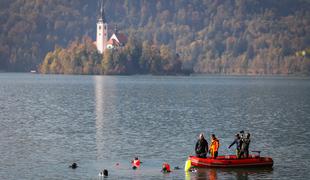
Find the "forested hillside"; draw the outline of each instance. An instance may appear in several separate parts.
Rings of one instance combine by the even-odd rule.
[[[141,43],[160,48],[164,46],[169,48],[182,62],[182,69],[192,70],[197,73],[251,74],[310,74],[310,0],[304,0],[176,0],[106,0],[105,6],[106,18],[112,30],[116,23],[120,30],[128,35],[136,36]],[[86,35],[95,40],[97,0],[0,0],[0,70],[9,71],[27,71],[38,68],[49,51],[54,51],[56,45],[64,47]]]

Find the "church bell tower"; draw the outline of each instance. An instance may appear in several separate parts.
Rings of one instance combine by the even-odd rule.
[[[99,0],[99,2],[100,10],[98,14],[97,25],[96,43],[98,52],[102,54],[106,48],[108,39],[108,28],[107,23],[105,18],[104,9],[104,4],[103,0]]]

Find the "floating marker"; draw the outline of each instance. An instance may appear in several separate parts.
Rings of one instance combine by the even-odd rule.
[[[191,160],[188,159],[185,164],[184,169],[185,172],[189,171],[191,167]]]

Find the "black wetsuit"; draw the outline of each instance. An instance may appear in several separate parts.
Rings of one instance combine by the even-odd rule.
[[[242,140],[240,138],[236,138],[229,147],[229,148],[235,144],[236,144],[236,154],[237,158],[240,158],[241,148],[242,144]]]
[[[250,138],[244,138],[242,141],[241,152],[241,156],[245,156],[243,157],[248,158],[249,154],[249,146],[251,141]]]
[[[236,138],[229,147],[229,148],[235,144],[236,144],[236,149],[240,150],[241,148],[241,146],[242,142],[240,138],[238,138],[240,139]]]
[[[199,139],[196,144],[195,148],[196,156],[198,157],[205,158],[207,156],[208,150],[208,142],[203,138],[204,139]]]

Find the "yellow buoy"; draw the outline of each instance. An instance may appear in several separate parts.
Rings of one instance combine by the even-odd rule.
[[[191,161],[192,160],[188,159],[185,164],[184,169],[184,171],[189,171],[189,170],[191,167]]]
[[[191,180],[191,176],[189,171],[186,171],[185,174],[185,180]]]

